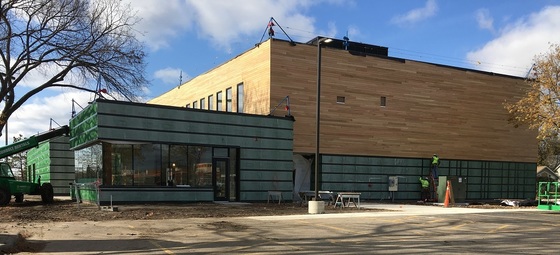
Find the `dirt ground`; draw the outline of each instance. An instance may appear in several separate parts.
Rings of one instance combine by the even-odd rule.
[[[10,204],[4,207],[0,207],[0,223],[6,223],[24,229],[12,237],[6,229],[0,230],[0,254],[11,254],[23,252],[35,253],[44,250],[45,242],[29,241],[28,239],[37,234],[28,227],[37,223],[86,221],[139,220],[178,219],[191,218],[216,218],[283,215],[308,214],[308,206],[293,202],[277,203],[211,203],[165,204],[161,203],[155,204],[132,204],[115,206],[116,210],[102,210],[95,205],[85,203],[79,204],[69,199],[56,198],[53,204],[44,204],[40,201],[40,197],[27,196],[23,203],[16,203],[12,200]],[[204,228],[234,231],[239,231],[242,225],[231,223],[225,219],[203,225]],[[325,212],[329,214],[336,213],[352,213],[378,211],[383,209],[374,209],[349,207],[342,209],[331,206],[325,206]],[[475,208],[517,208],[510,206],[503,206],[498,203],[478,203],[467,206]],[[534,207],[533,205],[523,207]],[[409,203],[417,203],[413,201]]]
[[[233,217],[260,216],[308,214],[308,206],[293,202],[275,203],[214,203],[210,202],[200,203],[174,204],[159,203],[155,204],[137,204],[115,205],[116,210],[101,210],[94,204],[83,203],[78,205],[75,201],[57,199],[51,204],[43,204],[39,199],[28,197],[21,203],[11,203],[4,207],[0,207],[0,222],[65,222],[89,220],[94,221],[117,220],[173,219],[190,218],[210,218]],[[371,209],[359,209],[352,207],[341,209],[328,206],[325,209],[327,213],[342,213],[371,211]]]
[[[213,218],[259,216],[287,215],[308,214],[308,206],[293,202],[275,203],[211,203],[213,202],[178,204],[141,204],[115,205],[115,210],[101,210],[94,204],[83,203],[78,205],[74,200],[56,198],[53,204],[44,204],[40,201],[40,197],[27,196],[23,203],[16,203],[12,200],[10,204],[4,207],[0,207],[0,222],[67,222],[88,220],[93,221],[120,220],[172,219],[193,218]],[[343,209],[326,206],[325,213],[345,213],[374,211],[380,209],[373,209],[349,207]],[[499,204],[481,204],[468,205],[474,208],[508,208]]]

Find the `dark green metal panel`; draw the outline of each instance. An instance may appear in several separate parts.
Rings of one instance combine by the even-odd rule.
[[[350,160],[351,156],[323,155],[321,189],[335,191],[352,191],[361,192],[364,199],[385,199],[388,195],[388,176],[398,176],[399,183],[398,190],[395,194],[395,199],[414,200],[420,199],[420,186],[418,177],[428,175],[430,163],[429,159],[378,157],[356,157]],[[507,162],[470,161],[460,160],[442,160],[439,170],[439,176],[452,176],[461,177],[465,183],[466,193],[466,199],[473,200],[507,198],[527,198],[535,195],[534,183],[536,164],[529,163]]]
[[[74,152],[69,149],[68,137],[64,136],[55,138],[52,138],[48,141],[40,143],[36,148],[30,149],[27,153],[27,167],[35,165],[36,182],[39,176],[41,177],[41,183],[49,182],[53,186],[55,195],[68,195],[69,183],[75,179],[74,156]],[[28,176],[32,176],[32,171],[28,168],[27,172]]]
[[[219,147],[240,148],[239,158],[240,174],[239,178],[240,200],[267,200],[267,190],[278,190],[291,192],[292,188],[293,166],[293,119],[258,115],[240,114],[134,103],[102,100],[98,100],[71,121],[72,131],[72,147],[77,148],[96,141],[104,141],[139,142],[169,144],[186,144]]]

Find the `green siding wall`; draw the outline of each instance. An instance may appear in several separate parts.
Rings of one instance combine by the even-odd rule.
[[[322,175],[320,174],[321,190],[340,191],[350,191],[361,192],[364,199],[378,200],[389,199],[388,176],[399,176],[398,185],[398,191],[394,193],[394,198],[402,200],[419,200],[421,191],[418,177],[429,175],[430,159],[404,158],[376,157],[342,156],[337,155],[322,155]],[[522,199],[535,197],[536,173],[536,164],[531,163],[451,160],[442,159],[438,172],[440,176],[453,176],[462,177],[466,184],[466,200],[501,199]]]
[[[30,149],[27,153],[27,165],[30,166],[35,165],[35,174],[34,178],[32,172],[28,171],[28,176],[31,177],[33,182],[37,182],[40,176],[42,183],[46,182],[50,182],[50,178],[49,174],[50,168],[49,169],[50,163],[50,143],[46,142],[41,143],[35,148]]]
[[[27,152],[27,166],[31,166],[35,163],[36,178],[41,177],[41,183],[50,182],[53,186],[55,195],[68,195],[69,191],[69,183],[73,182],[75,178],[74,157],[74,152],[69,149],[69,137],[61,136],[39,144],[38,147],[31,149]],[[32,176],[32,172],[28,171],[27,174]]]
[[[279,190],[291,194],[292,190],[293,152],[293,120],[288,118],[222,112],[143,104],[102,100],[98,100],[70,121],[71,133],[70,145],[74,149],[87,146],[100,140],[109,141],[162,143],[167,144],[189,144],[222,147],[240,147],[239,164],[240,168],[239,181],[239,200],[246,201],[266,200],[268,190]],[[194,201],[209,197],[200,193],[193,197]],[[106,193],[101,192],[102,198],[106,200]],[[136,196],[132,191],[128,197]]]

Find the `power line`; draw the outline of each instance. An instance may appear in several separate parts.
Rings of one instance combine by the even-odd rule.
[[[498,68],[515,72],[520,73],[526,72],[529,68],[529,66],[525,67],[507,65],[487,62],[482,60],[479,61],[469,60],[461,58],[452,57],[435,54],[418,52],[418,51],[407,50],[389,46],[390,51],[394,51],[401,52],[400,54],[415,57],[419,60],[422,59],[435,59],[447,62],[451,62],[463,64],[466,64],[470,66],[475,66],[484,67],[490,69],[494,69]]]
[[[458,67],[463,67],[473,69],[487,70],[500,69],[516,73],[526,73],[530,66],[523,67],[487,62],[483,60],[476,61],[468,60],[464,58],[451,57],[442,55],[410,50],[394,47],[390,45],[383,45],[384,47],[388,47],[390,53],[396,52],[398,54],[390,54],[394,56],[408,56],[408,59],[438,64],[452,63],[456,63]],[[303,40],[313,38],[314,33],[306,30],[292,27],[286,27],[286,30],[298,31],[292,35],[292,37]],[[308,34],[312,37],[306,37],[302,34]]]

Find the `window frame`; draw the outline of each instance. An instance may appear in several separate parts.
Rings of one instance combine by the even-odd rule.
[[[217,106],[216,110],[218,111],[222,111],[223,109],[223,99],[222,101],[223,96],[223,92],[221,91],[220,91],[216,93],[216,101],[217,103],[216,108]]]
[[[206,106],[206,99],[204,98],[202,98],[198,101],[200,101],[200,109],[207,109],[205,108]]]
[[[225,108],[226,112],[232,112],[233,108],[232,110],[233,105],[232,104],[232,100],[233,94],[232,87],[230,87],[226,89],[226,106]]]
[[[237,85],[237,112],[240,113],[244,113],[244,83],[242,82],[238,84]]]
[[[213,108],[214,105],[212,104],[214,103],[213,100],[214,95],[209,95],[208,98],[208,110],[213,110],[214,106]]]

